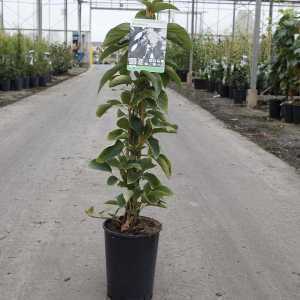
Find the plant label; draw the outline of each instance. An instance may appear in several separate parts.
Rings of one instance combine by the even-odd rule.
[[[131,27],[129,39],[128,58],[128,62],[127,69],[130,71],[139,71],[144,70],[150,72],[163,73],[165,68],[166,41],[167,33],[167,23],[158,20],[140,19],[134,19],[131,24]]]

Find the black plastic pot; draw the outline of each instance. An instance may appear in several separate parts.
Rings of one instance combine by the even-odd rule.
[[[24,89],[28,89],[30,86],[30,78],[28,76],[24,76],[26,77],[23,77],[23,87]]]
[[[13,90],[17,90],[18,91],[23,89],[23,79],[22,77],[19,77],[15,78],[12,82],[12,88]]]
[[[154,282],[155,269],[159,237],[159,232],[152,235],[127,235],[112,231],[109,226],[111,220],[106,220],[103,225],[105,236],[106,264],[107,272],[107,295],[113,300],[148,300],[152,299]]]
[[[231,99],[233,99],[234,91],[235,89],[231,86],[229,86],[228,91],[228,97]]]
[[[39,77],[37,76],[31,76],[30,79],[30,87],[38,87],[39,83]]]
[[[44,76],[39,76],[39,86],[43,87],[47,86],[48,79],[48,75],[42,75]]]
[[[246,97],[247,93],[246,89],[234,89],[233,94],[234,105],[235,104],[242,104],[246,101]]]
[[[221,97],[227,97],[225,98],[229,97],[229,86],[225,85],[222,84],[220,89],[220,93]]]
[[[9,91],[11,88],[11,80],[9,79],[2,79],[1,82],[1,87],[2,91]]]
[[[186,82],[187,80],[188,70],[177,70],[177,72],[176,70],[177,74],[180,78],[182,82]]]
[[[204,79],[195,78],[194,81],[194,88],[197,89],[201,89],[205,90],[206,89],[208,84],[208,80]]]
[[[282,105],[282,115],[286,123],[293,123],[293,105],[292,103],[284,102]]]
[[[213,80],[209,80],[208,87],[208,91],[212,93],[215,91],[215,81]]]
[[[280,120],[281,118],[281,105],[282,101],[278,99],[273,99],[269,101],[269,117],[271,118]]]
[[[293,105],[293,120],[295,124],[300,124],[300,105]]]

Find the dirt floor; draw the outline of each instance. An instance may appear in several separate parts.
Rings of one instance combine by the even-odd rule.
[[[27,97],[44,90],[61,82],[68,79],[73,77],[79,75],[87,70],[87,67],[77,67],[72,69],[71,69],[65,74],[58,76],[52,76],[51,82],[47,83],[47,87],[40,87],[28,89],[24,89],[20,91],[11,91],[5,92],[0,90],[0,107],[2,107],[16,102],[26,97]]]
[[[216,117],[224,122],[228,128],[237,131],[251,140],[260,146],[264,149],[282,159],[297,169],[298,173],[300,170],[300,125],[288,124],[280,121],[274,120],[268,118],[267,105],[261,105],[259,109],[253,110],[241,105],[234,105],[232,99],[222,98],[215,94],[209,93],[203,90],[196,90],[188,88],[184,83],[180,89],[173,85],[170,87],[210,112]]]

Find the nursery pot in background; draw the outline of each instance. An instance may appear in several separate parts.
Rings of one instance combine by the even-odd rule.
[[[1,89],[4,91],[9,91],[11,88],[11,80],[9,79],[2,79],[1,82]]]
[[[47,86],[48,79],[48,75],[41,75],[43,76],[39,76],[39,86],[45,87],[46,86]]]
[[[282,105],[282,115],[286,123],[292,123],[293,121],[293,104],[288,102],[284,102]]]
[[[194,80],[194,88],[197,89],[203,89],[203,90],[207,88],[208,82],[206,79],[202,79],[196,78]]]
[[[221,97],[225,97],[225,98],[229,97],[229,86],[227,85],[222,84],[220,89],[220,93]]]
[[[112,220],[106,220],[103,225],[105,236],[106,264],[107,278],[107,295],[113,300],[148,300],[152,299],[154,282],[155,269],[158,247],[159,235],[161,228],[160,223],[149,218],[141,217],[145,219],[151,220],[158,224],[158,230],[157,230],[151,234],[137,234],[137,235],[121,233],[112,229]]]
[[[177,72],[176,70],[177,74],[180,78],[182,82],[186,82],[187,80],[188,70],[177,70]]]
[[[215,90],[215,81],[213,80],[209,80],[208,89],[209,92],[213,93]]]
[[[233,96],[234,104],[243,104],[246,100],[247,93],[246,89],[235,89],[233,93]]]
[[[24,77],[23,78],[23,87],[24,89],[28,89],[30,86],[30,77],[26,76]]]
[[[31,76],[30,79],[30,86],[33,87],[38,87],[39,83],[39,77],[37,76]]]
[[[269,101],[269,117],[271,118],[280,120],[281,118],[281,106],[282,100],[277,99],[273,99]]]
[[[300,124],[300,104],[294,104],[293,107],[293,120],[295,124]]]
[[[12,87],[13,89],[18,91],[22,89],[23,89],[23,78],[21,77],[16,77],[12,82]]]

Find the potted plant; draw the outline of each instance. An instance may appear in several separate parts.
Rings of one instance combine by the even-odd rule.
[[[194,79],[194,88],[196,89],[200,89],[204,90],[207,89],[208,85],[208,74],[204,71],[206,70],[199,70],[196,77]]]
[[[299,61],[300,57],[300,44],[299,33],[300,24],[299,15],[293,10],[289,9],[282,12],[282,16],[279,21],[273,38],[274,42],[274,62],[273,62],[271,75],[274,82],[279,83],[280,88],[286,97],[286,101],[282,103],[282,114],[286,122],[290,123],[294,121],[294,96],[298,93],[299,85],[299,73],[300,65]],[[295,112],[299,106],[296,103]]]
[[[247,91],[249,84],[249,66],[246,64],[241,64],[238,66],[236,66],[232,74],[232,84],[234,89],[233,90],[233,99],[235,104],[240,104],[244,103],[246,99]]]
[[[167,177],[171,176],[172,170],[170,161],[161,149],[157,134],[165,133],[176,133],[177,126],[167,121],[166,114],[168,106],[168,97],[164,89],[170,80],[180,84],[180,79],[172,67],[173,63],[167,60],[164,73],[151,73],[146,71],[132,72],[127,71],[128,49],[128,40],[130,29],[130,23],[123,23],[110,30],[107,35],[103,44],[104,49],[101,59],[119,50],[119,61],[101,77],[100,90],[107,82],[111,88],[122,85],[123,89],[119,99],[109,100],[98,107],[96,116],[100,117],[111,108],[117,108],[116,117],[116,124],[117,128],[108,133],[108,139],[114,143],[103,150],[96,159],[91,161],[90,166],[96,169],[110,173],[106,184],[116,185],[123,189],[122,193],[105,203],[111,207],[99,213],[92,207],[85,211],[91,217],[107,218],[104,223],[107,275],[107,295],[113,299],[136,300],[152,299],[153,283],[159,235],[161,224],[157,221],[141,214],[144,208],[150,206],[166,208],[166,197],[172,194],[171,190],[164,185],[153,170],[156,166],[160,166]],[[170,42],[182,47],[191,48],[191,42],[188,35],[182,27],[174,23],[168,23],[167,38]],[[143,1],[145,8],[138,12],[136,18],[142,18],[155,19],[161,10],[176,8],[171,4],[155,1]]]

